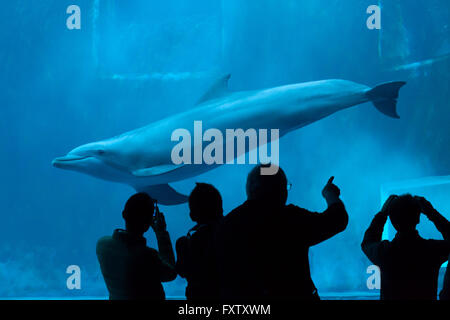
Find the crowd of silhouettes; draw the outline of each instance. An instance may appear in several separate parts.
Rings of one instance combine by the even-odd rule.
[[[340,196],[340,190],[333,182],[334,177],[330,178],[321,192],[328,206],[324,213],[312,212],[292,204],[286,204],[289,186],[285,173],[280,167],[275,175],[264,175],[259,171],[266,165],[258,165],[248,174],[246,186],[247,200],[224,217],[221,193],[212,185],[198,182],[189,197],[190,218],[196,225],[176,241],[176,260],[163,214],[159,210],[155,200],[145,193],[134,194],[126,203],[123,212],[126,229],[116,229],[112,236],[102,237],[97,244],[97,254],[103,276],[111,299],[165,299],[162,282],[172,281],[179,275],[187,280],[186,295],[187,300],[209,300],[218,301],[234,299],[289,299],[320,300],[319,294],[310,276],[309,248],[331,238],[346,229],[348,222],[348,215]],[[366,231],[361,246],[363,251],[372,263],[380,267],[381,277],[380,298],[386,300],[402,300],[417,299],[436,300],[438,296],[438,276],[441,265],[450,257],[450,222],[437,212],[426,198],[408,195],[394,196],[389,197]],[[426,240],[420,237],[416,228],[422,213],[433,222],[445,240]],[[392,241],[382,240],[382,232],[388,216],[397,233]],[[157,237],[158,251],[147,246],[144,234],[151,226]],[[443,288],[439,295],[441,300],[449,300],[449,271],[446,272]]]

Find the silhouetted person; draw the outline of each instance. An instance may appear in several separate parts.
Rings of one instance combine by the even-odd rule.
[[[310,275],[310,269],[308,255],[309,248],[332,237],[345,229],[348,222],[348,215],[342,202],[339,198],[340,192],[331,177],[322,192],[329,208],[322,213],[311,212],[294,205],[285,205],[288,193],[286,176],[280,167],[276,175],[261,175],[260,169],[268,165],[257,165],[248,175],[246,189],[248,200],[228,214],[222,221],[217,238],[217,255],[222,298],[228,299],[241,298],[260,299],[271,298],[319,299],[318,294]]]
[[[450,272],[448,264],[447,267],[446,273],[444,279],[443,288],[440,294],[440,300],[444,300],[449,301],[450,299]],[[450,255],[449,258],[448,260],[450,260]]]
[[[365,234],[362,244],[362,249],[372,263],[380,267],[381,273],[381,287],[380,298],[384,300],[399,299],[403,300],[410,299],[437,299],[437,286],[439,270],[441,266],[448,258],[450,250],[450,223],[434,209],[430,202],[421,197],[414,197],[408,194],[400,196],[390,196],[383,206],[382,210],[376,214]],[[422,212],[434,224],[446,240],[426,240],[420,237],[416,229]],[[382,240],[382,232],[388,216],[397,233],[392,241]]]
[[[176,270],[180,276],[187,279],[186,296],[188,300],[202,299],[200,300],[217,299],[219,296],[219,285],[214,258],[214,249],[213,244],[218,223],[223,216],[222,199],[218,190],[209,184],[201,183],[197,183],[189,197],[190,218],[197,223],[193,228],[189,230],[188,234],[178,239],[176,245],[177,257]]]
[[[162,300],[166,298],[161,282],[173,281],[177,275],[174,268],[175,260],[170,238],[166,228],[164,216],[159,211],[152,198],[145,193],[136,193],[127,201],[122,215],[125,221],[126,230],[116,229],[112,236],[103,237],[98,241],[96,250],[101,269],[109,294],[110,299],[114,300],[137,299],[151,299]],[[159,252],[146,246],[146,240],[143,235],[151,226],[155,232],[158,243]]]

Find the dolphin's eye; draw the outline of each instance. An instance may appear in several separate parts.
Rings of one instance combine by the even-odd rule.
[[[97,154],[100,155],[100,156],[105,154],[105,150],[101,149],[99,149],[98,151],[97,149]]]

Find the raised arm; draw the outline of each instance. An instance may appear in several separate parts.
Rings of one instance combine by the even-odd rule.
[[[333,182],[334,177],[331,177],[321,193],[327,202],[328,208],[322,213],[310,213],[308,216],[307,232],[309,245],[314,245],[324,241],[345,230],[348,223],[348,215],[344,205],[340,198],[340,190]]]
[[[158,245],[159,255],[161,259],[160,274],[160,280],[163,282],[171,281],[175,279],[177,275],[175,268],[175,258],[173,249],[169,233],[166,229],[166,225],[164,215],[157,209],[154,221],[152,227],[156,235]]]
[[[390,202],[397,196],[390,196],[384,204],[380,212],[376,214],[367,230],[366,231],[362,242],[361,247],[363,251],[372,263],[379,265],[381,264],[380,252],[385,244],[382,241],[382,235],[384,227],[388,217],[388,209]]]
[[[388,217],[386,213],[381,211],[381,212],[377,213],[373,219],[370,225],[366,231],[362,242],[361,247],[363,251],[369,259],[374,263],[378,265],[380,264],[380,257],[379,253],[382,239],[382,235],[383,229]]]
[[[188,243],[187,245],[188,240],[186,236],[183,236],[176,241],[176,247],[177,257],[176,266],[175,264],[176,271],[181,277],[186,278],[187,268],[187,257]]]
[[[422,213],[434,224],[445,240],[450,240],[450,222],[435,209],[430,202],[423,197],[415,197],[420,205]]]

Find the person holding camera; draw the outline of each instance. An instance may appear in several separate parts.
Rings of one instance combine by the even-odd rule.
[[[165,294],[161,282],[173,281],[176,277],[174,254],[169,234],[166,229],[164,215],[160,212],[156,203],[147,193],[137,193],[129,198],[125,205],[122,215],[125,221],[125,229],[116,229],[112,235],[101,238],[97,243],[96,251],[102,274],[109,292],[109,299],[114,300],[144,299],[165,300]],[[153,229],[156,235],[159,251],[146,246],[146,240],[143,235],[150,227]]]
[[[402,196],[391,195],[384,204],[380,212],[376,214],[365,234],[361,246],[363,251],[372,263],[380,267],[381,275],[381,283],[380,300],[405,300],[418,299],[437,300],[438,277],[440,267],[448,258],[450,250],[450,222],[437,211],[425,198],[407,194]],[[416,229],[422,212],[436,227],[443,236],[444,240],[426,240],[421,237]],[[382,232],[388,216],[397,233],[392,241],[382,240]]]

